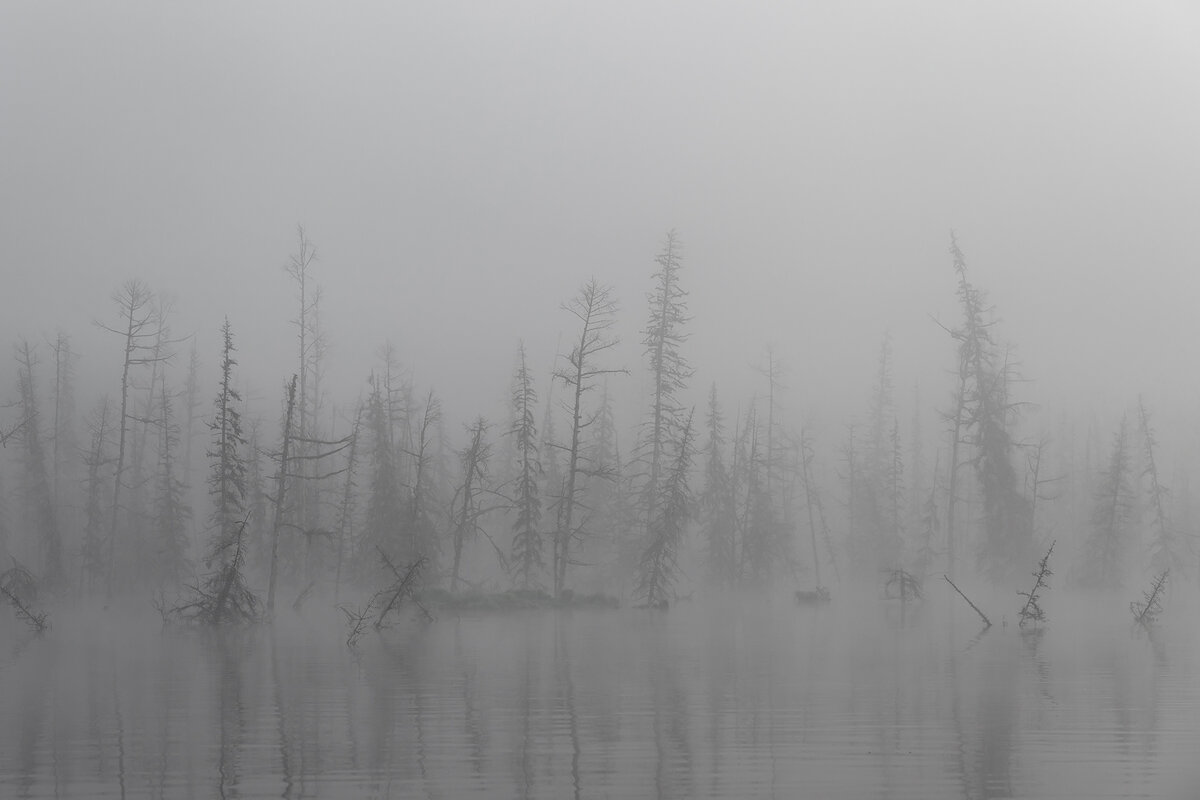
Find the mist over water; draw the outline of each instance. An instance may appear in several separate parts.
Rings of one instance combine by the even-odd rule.
[[[313,4],[300,0],[166,5],[113,0],[103,3],[0,3],[0,349],[0,508],[0,798],[1067,798],[1200,796],[1200,637],[1196,637],[1200,450],[1200,272],[1194,268],[1200,203],[1200,6],[1186,2],[668,2],[653,0]]]
[[[151,625],[114,626],[101,615],[63,620],[53,637],[6,643],[0,703],[0,795],[15,797],[491,797],[812,798],[1185,797],[1195,787],[1200,687],[1194,673],[1199,652],[1182,624],[1139,635],[1119,615],[1106,619],[1061,606],[1053,628],[1021,634],[1013,624],[979,632],[975,613],[943,604],[863,604],[858,608],[797,609],[782,598],[684,604],[668,614],[632,610],[450,615],[430,624],[414,622],[346,648],[334,618],[281,619],[274,629],[160,632]]]

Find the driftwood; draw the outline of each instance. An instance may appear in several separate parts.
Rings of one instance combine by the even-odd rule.
[[[339,606],[348,624],[347,646],[354,648],[367,630],[368,623],[378,631],[391,625],[389,618],[408,599],[421,610],[427,620],[432,620],[433,616],[416,598],[415,593],[421,571],[427,563],[425,556],[408,565],[399,568],[381,548],[377,548],[383,564],[392,574],[394,580],[390,585],[374,593],[363,607]]]
[[[377,630],[384,626],[388,615],[402,604],[404,599],[409,598],[420,608],[427,618],[431,618],[429,612],[413,597],[420,573],[427,562],[427,558],[421,557],[405,567],[403,571],[394,564],[383,550],[378,549],[383,562],[393,574],[395,581],[392,585],[378,592],[372,600],[379,600],[376,604],[380,609],[374,625]]]
[[[347,619],[349,626],[349,631],[346,641],[347,646],[352,648],[356,646],[358,640],[366,631],[369,618],[375,611],[373,597],[363,609],[353,609],[343,606],[339,607]]]
[[[981,618],[985,625],[985,628],[990,628],[992,624],[988,618],[962,591],[945,573],[943,577],[954,589],[970,606]]]

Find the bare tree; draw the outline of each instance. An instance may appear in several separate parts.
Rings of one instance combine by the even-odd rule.
[[[187,500],[187,488],[178,476],[175,462],[180,434],[179,425],[174,421],[172,398],[168,391],[166,381],[163,377],[159,383],[160,398],[158,416],[160,423],[158,450],[158,468],[155,478],[158,488],[155,499],[154,542],[151,555],[155,574],[159,582],[169,582],[177,586],[187,567],[188,528],[193,512]]]
[[[286,499],[288,480],[289,459],[293,438],[293,432],[298,376],[294,374],[286,389],[286,402],[279,461],[276,477],[276,492],[274,498],[275,513],[271,534],[271,549],[269,563],[269,576],[266,612],[269,618],[274,612],[274,604],[278,571],[278,556],[280,535],[287,506]]]
[[[815,455],[812,441],[805,430],[801,430],[799,442],[802,487],[804,491],[805,505],[810,533],[811,553],[814,571],[815,588],[819,591],[822,587],[819,552],[817,544],[818,528],[817,522],[818,516],[817,502],[818,491],[815,481],[813,463]]]
[[[351,433],[344,478],[342,495],[339,508],[337,535],[337,555],[336,560],[334,594],[336,603],[340,589],[348,539],[352,536],[352,529],[355,512],[356,488],[355,477],[358,464],[358,446],[362,423],[364,405],[360,397],[355,415]]]
[[[578,294],[562,307],[580,323],[579,334],[565,365],[554,372],[556,378],[564,383],[570,394],[568,409],[571,415],[570,444],[564,447],[568,460],[561,501],[561,510],[554,538],[554,596],[562,597],[572,544],[582,536],[582,528],[576,518],[582,481],[590,472],[589,466],[582,457],[582,432],[595,421],[595,416],[585,416],[584,399],[602,376],[627,371],[601,367],[596,363],[600,356],[617,345],[620,340],[611,334],[617,308],[609,287],[601,285],[593,278],[584,285]]]
[[[23,471],[25,498],[43,561],[43,584],[52,589],[62,589],[66,577],[64,566],[62,541],[52,489],[47,472],[45,448],[41,438],[40,409],[37,396],[34,370],[38,362],[34,350],[26,339],[16,345],[20,402],[24,424],[20,430],[24,456]]]
[[[110,522],[107,537],[107,594],[111,596],[114,588],[117,538],[122,507],[121,496],[128,464],[128,440],[131,422],[135,421],[130,406],[134,372],[153,364],[162,357],[156,354],[161,343],[161,318],[155,305],[153,292],[141,281],[135,279],[126,282],[112,297],[119,310],[120,327],[111,327],[97,323],[103,330],[122,336],[123,356],[120,387],[120,406],[116,420],[117,450],[114,468]]]
[[[306,456],[308,449],[302,440],[316,437],[313,430],[319,407],[319,382],[322,357],[326,350],[326,339],[320,327],[319,309],[321,297],[320,286],[313,286],[312,269],[317,259],[317,252],[303,226],[297,226],[298,242],[297,251],[291,255],[284,269],[296,284],[298,307],[296,318],[291,322],[297,328],[298,362],[298,386],[296,402],[296,456]],[[318,510],[317,484],[306,480],[298,490],[299,514],[300,524],[306,528],[315,527]],[[316,469],[315,461],[303,458],[300,463],[307,476]]]
[[[1157,440],[1149,412],[1143,400],[1139,396],[1138,407],[1138,422],[1143,449],[1143,466],[1141,477],[1146,481],[1151,518],[1150,567],[1156,572],[1164,574],[1169,570],[1175,570],[1176,574],[1186,574],[1177,536],[1168,511],[1169,488],[1161,483],[1156,456]]]
[[[96,591],[96,584],[105,576],[105,527],[103,501],[105,490],[102,472],[113,460],[108,451],[108,439],[111,434],[111,417],[108,398],[104,397],[90,419],[91,443],[83,461],[87,471],[85,482],[84,534],[81,550],[81,585],[87,593]]]
[[[402,541],[405,528],[406,511],[401,489],[396,460],[396,451],[392,444],[392,431],[385,397],[386,383],[374,374],[370,380],[370,392],[367,398],[364,419],[369,448],[367,452],[369,491],[367,495],[363,534],[364,545],[359,554],[364,558],[378,550],[394,552],[399,550],[411,556],[416,550]]]
[[[301,560],[305,586],[293,605],[297,609],[316,584],[314,551],[318,544],[334,539],[335,533],[305,520],[302,505],[295,500],[302,497],[304,486],[340,476],[346,468],[337,468],[328,472],[311,469],[313,465],[338,454],[352,445],[352,437],[334,440],[300,436],[297,423],[298,403],[297,388],[299,375],[295,374],[285,388],[285,404],[280,449],[270,454],[276,465],[275,495],[270,498],[275,510],[271,533],[269,561],[269,581],[266,611],[268,618],[273,614],[277,584],[283,559],[280,552],[281,534],[285,528],[301,534],[302,545],[288,549],[295,554],[302,553],[293,564],[293,577],[301,571]]]
[[[1050,477],[1044,477],[1046,451],[1050,443],[1049,438],[1043,437],[1035,443],[1026,447],[1027,475],[1026,480],[1029,491],[1030,525],[1036,535],[1038,517],[1037,517],[1039,501],[1056,499],[1056,495],[1050,494],[1043,494],[1043,487],[1053,484],[1062,479],[1062,475]]]
[[[463,548],[467,540],[480,531],[479,518],[487,511],[479,505],[479,498],[483,490],[491,449],[485,438],[489,425],[483,417],[479,417],[468,427],[469,443],[459,454],[463,472],[462,483],[457,487],[453,501],[454,508],[452,534],[453,557],[450,592],[457,592]]]
[[[413,449],[405,451],[413,462],[413,474],[406,517],[405,533],[407,552],[413,561],[424,558],[431,562],[437,554],[438,545],[432,513],[433,480],[431,475],[434,458],[435,437],[442,417],[440,400],[431,388],[427,394],[419,426],[416,431]]]
[[[53,417],[51,429],[51,480],[54,503],[57,508],[63,508],[62,487],[76,450],[73,421],[75,410],[74,383],[78,355],[72,350],[70,337],[60,331],[50,345],[54,360],[54,379],[52,385],[51,399],[53,407]]]
[[[192,447],[194,439],[195,425],[198,418],[198,412],[202,404],[199,378],[200,362],[195,341],[193,337],[190,350],[187,374],[183,391],[185,415],[181,435],[184,446],[182,470],[182,478],[185,485],[190,485],[192,470]]]

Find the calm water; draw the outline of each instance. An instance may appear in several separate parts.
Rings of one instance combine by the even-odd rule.
[[[777,604],[685,605],[664,614],[631,610],[467,616],[366,637],[356,653],[346,648],[337,618],[247,632],[161,632],[152,618],[107,635],[107,618],[59,619],[50,634],[30,642],[11,624],[0,631],[0,797],[671,798],[777,798],[1195,797],[1200,760],[1200,678],[1191,637],[1169,626],[1151,641],[1116,615],[1089,625],[1059,621],[1040,637],[997,626],[980,638],[971,611],[947,617],[932,605],[901,620],[896,608],[806,610]]]

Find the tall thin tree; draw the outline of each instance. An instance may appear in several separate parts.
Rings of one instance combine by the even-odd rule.
[[[672,443],[682,442],[678,432],[682,421],[682,408],[678,400],[679,393],[685,389],[692,370],[680,349],[688,336],[684,329],[690,318],[687,312],[687,292],[681,287],[679,274],[682,264],[682,246],[673,229],[667,235],[661,251],[655,258],[654,288],[647,296],[649,315],[642,341],[651,383],[650,407],[639,446],[639,455],[644,461],[645,476],[641,491],[643,522],[643,548],[659,548],[662,537],[659,502],[662,498],[660,486],[664,464],[675,456],[669,449]]]
[[[539,456],[538,435],[534,416],[537,404],[537,395],[532,375],[528,367],[525,347],[522,341],[518,349],[518,366],[513,382],[511,404],[513,423],[508,435],[514,440],[517,463],[516,477],[512,492],[512,504],[515,510],[510,562],[513,566],[523,588],[528,589],[536,585],[538,574],[545,566],[542,550],[542,534],[541,529],[542,503],[538,484],[543,472]]]
[[[42,440],[41,417],[34,372],[38,362],[34,350],[26,339],[16,345],[16,356],[18,363],[18,385],[23,421],[20,434],[23,445],[23,472],[25,497],[43,566],[42,583],[55,590],[63,588],[66,579],[62,540],[52,488],[47,470],[45,446]]]
[[[246,441],[243,435],[240,406],[242,398],[234,383],[234,368],[238,363],[233,355],[236,350],[231,326],[227,318],[222,327],[221,380],[215,403],[213,419],[209,422],[210,436],[210,448],[207,454],[210,460],[209,493],[213,500],[213,510],[211,518],[213,546],[210,552],[210,562],[215,558],[233,558],[235,540],[239,552],[241,547],[241,537],[245,523],[246,467],[244,450]]]
[[[107,542],[107,594],[111,596],[114,588],[116,561],[116,548],[122,504],[122,492],[125,482],[125,472],[128,466],[128,450],[130,427],[134,419],[130,406],[134,373],[156,362],[155,347],[161,341],[160,320],[153,292],[141,281],[135,279],[125,282],[112,297],[118,308],[121,327],[111,327],[98,323],[99,328],[122,337],[123,353],[120,387],[120,402],[116,420],[117,452],[115,458]]]
[[[604,375],[626,372],[625,370],[601,367],[597,362],[600,356],[617,345],[620,340],[611,333],[618,305],[611,295],[611,288],[600,284],[593,278],[584,284],[577,295],[562,306],[579,324],[579,333],[565,364],[554,373],[569,391],[568,408],[571,418],[570,443],[563,448],[568,456],[561,501],[562,505],[554,538],[554,595],[562,597],[572,545],[583,535],[576,516],[579,503],[579,492],[590,469],[583,456],[582,434],[595,420],[595,416],[585,415],[584,399]]]

